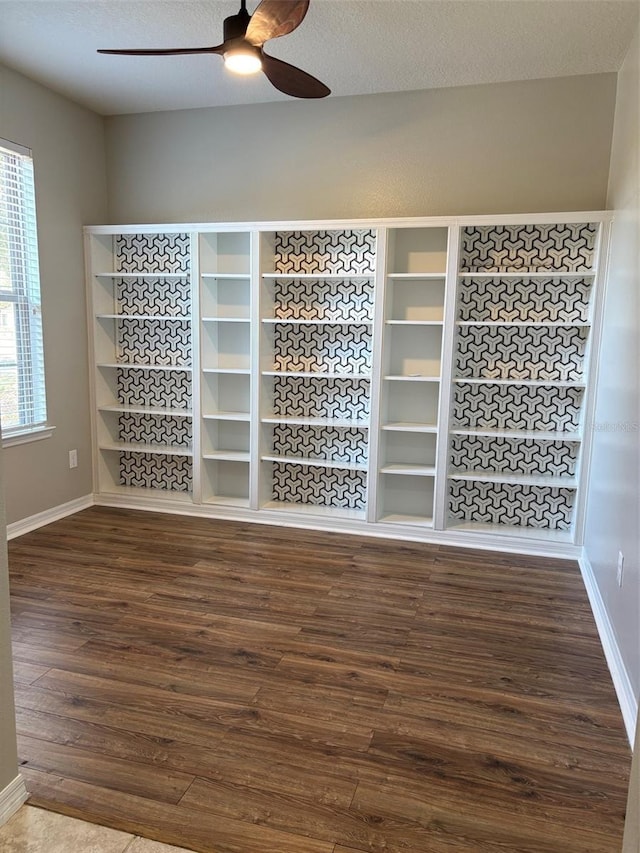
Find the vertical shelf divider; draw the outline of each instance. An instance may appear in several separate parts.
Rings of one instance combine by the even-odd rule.
[[[380,413],[383,388],[384,363],[382,358],[385,314],[387,254],[389,237],[387,228],[378,228],[376,235],[376,251],[374,289],[374,321],[372,345],[372,370],[370,392],[370,410],[367,488],[367,520],[370,524],[376,521],[379,513],[378,500],[379,485],[380,433],[381,417]]]
[[[439,395],[437,439],[436,472],[434,503],[434,529],[442,530],[446,527],[448,454],[453,368],[453,352],[455,344],[455,323],[457,296],[457,278],[460,240],[460,227],[456,224],[449,227],[449,236],[445,285],[445,298],[440,389]]]
[[[201,426],[202,407],[201,403],[200,340],[200,293],[201,287],[200,268],[199,233],[191,233],[191,259],[190,263],[191,273],[190,281],[191,285],[191,326],[192,372],[191,388],[192,400],[192,444],[193,454],[192,475],[193,503],[199,506],[202,502],[202,487]]]
[[[262,321],[262,244],[260,231],[252,231],[250,235],[250,306],[251,328],[251,364],[250,387],[250,467],[249,508],[254,511],[260,509],[261,465],[260,461],[261,449],[261,424],[263,387],[261,375],[263,326]]]

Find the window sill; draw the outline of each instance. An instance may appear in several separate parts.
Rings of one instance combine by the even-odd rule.
[[[55,430],[55,426],[46,426],[35,429],[13,434],[2,438],[2,447],[5,448],[16,445],[29,443],[50,438]]]

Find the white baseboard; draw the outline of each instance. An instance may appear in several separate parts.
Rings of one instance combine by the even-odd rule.
[[[7,539],[12,539],[34,530],[94,505],[93,495],[91,494],[73,500],[36,514],[16,522],[7,525]]]
[[[28,795],[23,777],[20,774],[0,792],[0,826],[7,822],[12,816],[27,799]]]
[[[629,675],[626,669],[609,616],[599,589],[591,564],[583,548],[583,553],[579,561],[580,569],[596,624],[600,639],[619,703],[629,742],[633,748],[638,710],[638,700],[634,693]]]

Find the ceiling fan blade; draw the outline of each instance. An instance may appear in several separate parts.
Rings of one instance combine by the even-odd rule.
[[[283,61],[267,55],[262,51],[262,70],[274,87],[288,95],[300,98],[322,98],[330,95],[330,89],[323,83],[304,71]]]
[[[158,55],[201,54],[212,53],[219,54],[223,52],[223,45],[219,45],[211,47],[191,48],[157,49],[101,49],[96,51],[101,54],[120,55],[147,55],[151,56]]]
[[[268,40],[280,37],[288,34],[295,30],[301,23],[306,15],[310,0],[263,0],[251,17],[245,36],[248,41],[255,46],[261,46]]]

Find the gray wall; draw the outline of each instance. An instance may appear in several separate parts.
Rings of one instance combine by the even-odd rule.
[[[4,454],[5,484],[8,522],[16,521],[92,492],[90,453],[90,421],[88,399],[87,343],[82,225],[105,221],[107,213],[103,119],[13,71],[0,66],[0,136],[31,148],[34,156],[48,405],[50,421],[56,428],[53,438],[6,449]],[[79,468],[68,470],[68,450],[78,449]]]
[[[593,460],[590,482],[585,546],[636,698],[640,691],[640,579],[639,558],[640,502],[639,482],[640,468],[640,375],[639,265],[640,249],[640,173],[638,162],[640,140],[638,38],[637,33],[618,79],[608,204],[616,212],[612,235],[609,279],[605,305],[604,328],[597,392]],[[618,550],[624,553],[623,587],[617,586],[616,569]]]
[[[4,494],[2,488],[2,452],[0,448],[0,792],[14,780],[18,774],[13,696],[13,674],[12,670],[7,555],[5,528]]]
[[[499,213],[599,209],[605,205],[615,93],[615,74],[607,74],[390,94],[336,98],[315,102],[295,101],[246,106],[122,116],[106,119],[110,217],[112,223],[215,221]]]

